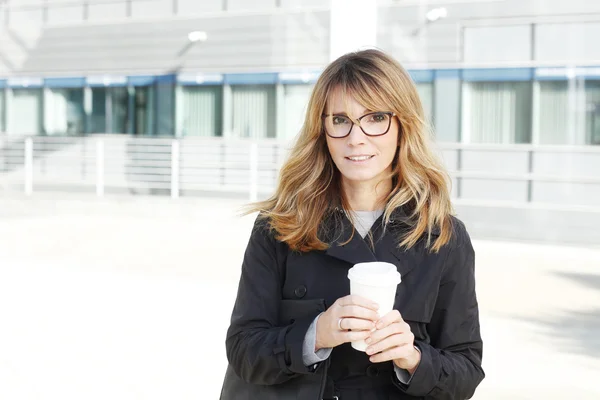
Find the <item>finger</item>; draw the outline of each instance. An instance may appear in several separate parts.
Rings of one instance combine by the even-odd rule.
[[[379,314],[374,310],[357,305],[348,305],[341,307],[340,314],[341,317],[349,317],[367,320],[373,321],[377,321],[379,318]]]
[[[371,355],[387,351],[389,349],[396,347],[414,343],[414,337],[412,333],[405,333],[403,334],[398,334],[390,336],[386,338],[375,344],[370,345],[366,350],[367,354]]]
[[[403,320],[398,310],[392,310],[382,317],[381,318],[381,319],[377,321],[377,329],[382,329],[386,327],[395,322],[403,322]]]
[[[358,341],[363,340],[367,338],[369,334],[369,331],[342,331],[341,334],[341,339],[343,343]]]
[[[347,306],[356,305],[360,306],[376,311],[378,310],[379,306],[377,303],[364,297],[356,295],[349,295],[339,299],[339,304],[342,306]]]
[[[395,322],[397,323],[393,323],[382,329],[378,329],[373,332],[367,340],[367,344],[373,345],[387,338],[392,335],[402,334],[406,333],[410,333],[410,328],[405,322],[401,323]]]
[[[408,358],[412,353],[414,349],[412,346],[413,345],[405,344],[404,345],[391,348],[383,352],[370,356],[369,360],[373,363],[378,363],[385,362],[397,359],[401,359]]]
[[[376,327],[374,321],[362,319],[352,318],[342,318],[341,325],[342,330],[357,330],[361,331],[366,330],[370,332]]]

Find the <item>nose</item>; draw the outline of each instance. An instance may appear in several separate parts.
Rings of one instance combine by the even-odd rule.
[[[349,135],[348,136],[347,141],[348,145],[353,146],[357,146],[365,143],[366,139],[366,136],[360,127],[355,123],[352,127],[352,128]]]

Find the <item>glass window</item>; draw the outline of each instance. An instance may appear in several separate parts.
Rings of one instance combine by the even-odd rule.
[[[44,123],[45,133],[48,135],[77,135],[84,132],[84,125],[85,117],[83,101],[83,88],[76,89],[50,89],[45,99],[44,109],[45,115]]]
[[[293,138],[298,134],[304,122],[306,112],[313,85],[303,84],[296,85],[284,85],[284,114],[282,118],[283,124],[283,139]]]
[[[134,127],[133,131],[135,135],[141,135],[146,136],[151,134],[153,130],[153,118],[154,114],[152,105],[153,105],[154,92],[153,87],[147,86],[143,86],[141,87],[135,87],[134,92],[134,109],[133,116],[134,120],[133,123]]]
[[[88,133],[106,133],[107,131],[106,119],[107,99],[107,88],[92,88],[92,107],[90,119],[90,123]]]
[[[569,117],[568,84],[566,81],[550,81],[539,83],[539,112],[538,118],[539,144],[564,144],[568,143]]]
[[[600,81],[586,81],[585,85],[586,99],[586,133],[587,131],[586,140],[587,144],[600,145]]]
[[[172,83],[160,82],[155,85],[156,96],[155,100],[156,112],[155,130],[154,134],[160,136],[174,136],[175,130],[175,88]]]
[[[222,136],[222,86],[187,86],[182,88],[183,94],[183,107],[182,136],[198,136],[209,137]]]
[[[110,110],[110,128],[109,133],[119,133],[123,134],[128,133],[129,101],[128,89],[124,87],[109,88],[110,102],[109,100]]]
[[[247,86],[232,86],[233,110],[233,119],[232,128],[234,137],[245,138],[274,138],[276,130],[275,125],[276,116],[275,111],[276,98],[274,85],[251,85]]]
[[[7,132],[10,134],[40,134],[42,129],[42,89],[12,89],[12,98],[9,104],[8,117],[8,126]]]
[[[128,133],[129,104],[128,97],[129,97],[127,87],[111,87],[109,88],[92,88],[92,108],[89,133]]]
[[[6,105],[5,96],[5,90],[0,88],[0,134],[5,132],[6,131],[5,120],[5,103]]]
[[[536,115],[537,130],[540,144],[556,144],[581,145],[598,143],[597,122],[598,104],[600,104],[600,81],[586,81],[582,78],[576,78],[568,81],[539,82],[539,90],[538,115]]]
[[[424,83],[416,83],[416,87],[421,101],[425,116],[430,123],[432,123],[433,109],[433,82],[426,82]]]
[[[531,82],[472,82],[465,84],[465,89],[463,103],[463,137],[467,142],[476,143],[531,143],[531,121],[532,97]]]

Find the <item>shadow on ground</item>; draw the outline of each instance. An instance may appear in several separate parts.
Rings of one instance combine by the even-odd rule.
[[[558,310],[551,312],[539,318],[531,317],[527,318],[521,317],[515,318],[529,324],[534,324],[538,333],[543,335],[551,340],[559,351],[571,354],[580,354],[600,358],[600,307],[596,304],[589,304],[589,309],[583,309],[575,311],[567,310]],[[581,273],[555,272],[554,274],[560,277],[571,280],[587,288],[600,290],[600,275]],[[564,302],[568,306],[569,299],[565,297]],[[557,297],[562,294],[556,293]]]

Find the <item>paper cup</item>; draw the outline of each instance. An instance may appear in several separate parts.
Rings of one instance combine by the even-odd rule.
[[[395,265],[387,262],[365,262],[356,264],[349,270],[348,275],[350,282],[350,291],[352,295],[358,295],[373,301],[379,305],[378,314],[381,317],[393,310],[397,286],[401,281],[401,277]],[[354,349],[364,352],[368,346],[363,340],[350,343]]]

